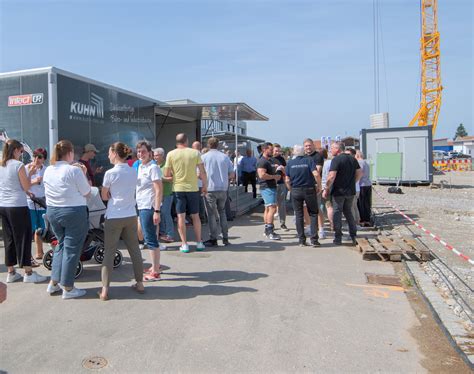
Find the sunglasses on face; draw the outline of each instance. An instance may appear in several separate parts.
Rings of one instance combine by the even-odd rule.
[[[44,158],[43,155],[36,155],[35,158],[42,159]]]

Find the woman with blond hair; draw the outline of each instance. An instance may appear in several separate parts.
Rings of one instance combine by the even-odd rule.
[[[128,146],[120,142],[116,142],[110,146],[108,155],[109,161],[115,166],[105,173],[103,183],[101,194],[103,200],[108,201],[106,214],[105,215],[106,219],[104,225],[104,259],[102,265],[102,280],[103,286],[102,291],[98,291],[99,298],[103,301],[108,300],[108,294],[114,257],[120,238],[122,238],[126,245],[132,262],[136,284],[131,287],[139,293],[144,293],[143,276],[143,266],[141,252],[140,253],[137,231],[137,220],[135,192],[137,183],[137,174],[135,170],[127,164],[126,160],[128,156],[132,151]]]
[[[73,164],[74,156],[73,144],[67,140],[61,140],[54,147],[51,165],[47,167],[43,178],[47,208],[47,217],[58,242],[54,250],[52,266],[51,280],[46,291],[51,294],[63,290],[62,299],[76,298],[85,295],[86,291],[74,287],[75,274],[84,242],[88,231],[88,218],[86,198],[90,194],[91,188],[86,176],[87,170],[84,165],[77,163]]]
[[[31,187],[31,181],[26,172],[24,164],[20,161],[23,151],[23,146],[18,140],[10,139],[4,143],[2,155],[2,159],[0,163],[0,215],[2,220],[3,236],[5,252],[5,264],[8,268],[7,283],[11,283],[21,279],[21,275],[15,271],[14,265],[24,268],[25,274],[22,282],[29,283],[45,282],[48,278],[38,274],[32,270],[31,244],[32,240],[32,230],[29,210],[27,203],[27,194]]]

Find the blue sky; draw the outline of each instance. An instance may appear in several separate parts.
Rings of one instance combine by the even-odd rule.
[[[254,1],[237,0],[233,1],[139,1],[90,1],[0,0],[0,72],[47,66],[54,66],[161,100],[187,98],[200,102],[221,102],[244,101],[271,119],[268,123],[249,123],[249,134],[287,145],[298,143],[307,137],[358,135],[361,129],[369,126],[369,115],[374,112],[372,0]],[[385,63],[381,67],[380,111],[390,111],[391,126],[405,126],[417,110],[419,99],[419,37],[420,17],[418,0],[380,0]],[[443,100],[436,137],[452,137],[458,124],[463,122],[469,133],[473,135],[473,2],[469,0],[439,0],[439,28],[441,33]]]

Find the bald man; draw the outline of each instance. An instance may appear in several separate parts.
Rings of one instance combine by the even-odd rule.
[[[176,149],[168,153],[164,170],[165,177],[173,177],[173,189],[176,201],[176,210],[178,218],[178,230],[182,243],[180,248],[180,252],[187,253],[190,251],[187,239],[185,218],[187,213],[191,215],[196,241],[196,250],[201,251],[206,248],[201,239],[201,221],[199,217],[199,208],[200,200],[202,200],[198,185],[198,176],[195,169],[198,169],[202,185],[202,193],[207,194],[207,177],[199,151],[188,147],[188,137],[183,133],[176,135]]]

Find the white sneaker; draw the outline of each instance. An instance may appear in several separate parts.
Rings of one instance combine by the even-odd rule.
[[[184,244],[180,246],[180,251],[184,253],[189,253],[190,249],[189,251],[189,246],[188,244]]]
[[[48,277],[40,275],[37,273],[33,271],[30,275],[26,274],[24,275],[23,282],[26,283],[39,283],[44,282],[48,280]]]
[[[62,299],[66,299],[77,298],[85,295],[86,294],[86,290],[83,289],[79,289],[75,287],[72,287],[74,288],[69,291],[63,288]]]
[[[199,251],[204,251],[206,247],[205,246],[203,242],[197,242],[196,246],[196,250]]]
[[[22,278],[22,276],[17,272],[11,273],[9,272],[7,276],[6,282],[8,283],[12,283]]]
[[[318,233],[319,239],[326,239],[326,234],[324,230],[320,231],[319,230],[319,235]]]
[[[161,251],[165,251],[167,250],[167,246],[161,243],[159,243],[159,250]]]
[[[54,285],[50,282],[48,285],[46,292],[50,294],[53,294],[60,291],[61,289],[60,285],[58,284]]]

